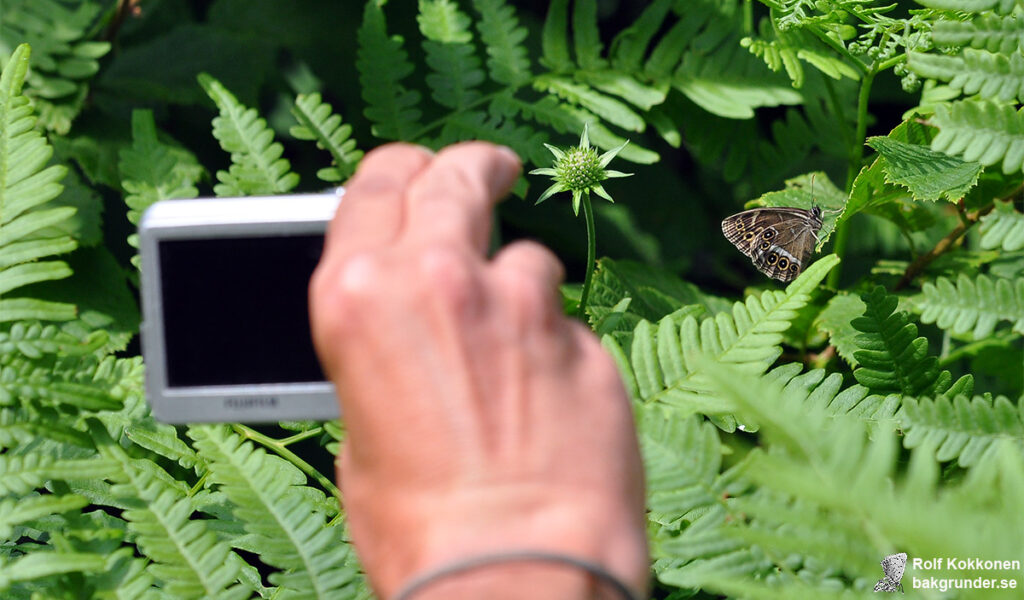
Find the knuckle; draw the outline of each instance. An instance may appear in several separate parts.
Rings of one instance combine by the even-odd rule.
[[[439,302],[449,310],[462,311],[474,306],[480,298],[472,257],[465,252],[452,247],[432,246],[421,251],[417,258],[415,284],[421,298],[428,297],[435,302]]]
[[[383,257],[368,252],[351,255],[340,263],[332,265],[321,264],[314,272],[310,282],[310,297],[314,316],[323,320],[330,330],[347,329],[361,322],[366,310],[376,304],[377,298],[386,287],[386,281],[388,270]]]
[[[519,270],[510,270],[504,274],[506,291],[517,324],[521,330],[544,328],[549,327],[557,314],[555,296],[550,286],[540,278],[533,274]]]

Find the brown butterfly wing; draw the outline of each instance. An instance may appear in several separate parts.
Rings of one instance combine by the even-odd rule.
[[[821,226],[820,221],[812,216],[810,211],[794,208],[760,208],[742,212],[722,220],[722,227],[725,237],[747,256],[760,271],[771,278],[787,282],[797,277],[813,253],[816,241],[816,235]]]

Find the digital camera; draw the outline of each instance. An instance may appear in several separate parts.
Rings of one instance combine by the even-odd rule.
[[[141,327],[142,349],[146,367],[146,392],[155,417],[167,423],[219,422],[271,422],[290,420],[338,418],[339,412],[333,385],[325,379],[312,345],[308,315],[308,282],[322,252],[325,230],[345,190],[339,188],[327,193],[260,197],[188,199],[156,202],[144,213],[139,229],[143,322]]]

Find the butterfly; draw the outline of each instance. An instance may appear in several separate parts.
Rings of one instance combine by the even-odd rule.
[[[785,282],[791,281],[801,273],[813,253],[823,221],[821,208],[813,205],[810,210],[787,207],[770,207],[747,210],[724,219],[721,225],[724,236],[744,254],[750,257],[755,267],[769,277]]]
[[[884,577],[875,584],[874,591],[894,592],[898,589],[902,594],[903,590],[901,580],[905,569],[907,558],[907,553],[897,553],[885,557],[880,563],[883,569]]]

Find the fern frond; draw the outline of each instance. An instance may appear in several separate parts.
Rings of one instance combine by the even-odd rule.
[[[552,0],[549,4],[542,32],[541,45],[542,52],[541,63],[553,71],[558,72],[570,70],[573,66],[570,56],[568,42],[569,0]]]
[[[151,420],[130,424],[124,431],[125,437],[141,447],[175,462],[186,468],[194,468],[200,461],[194,451],[179,437],[176,428]]]
[[[502,0],[473,0],[473,5],[481,17],[477,24],[481,40],[484,44],[488,55],[487,65],[491,78],[496,82],[511,86],[516,86],[526,83],[531,77],[531,65],[526,49],[522,43],[527,37],[527,30],[520,25],[514,9]]]
[[[715,115],[732,119],[751,119],[754,115],[754,109],[760,107],[801,104],[804,98],[788,84],[788,79],[765,69],[765,64],[738,45],[723,44],[722,48],[712,54],[704,56],[696,53],[686,53],[680,66],[673,75],[673,86],[702,108]]]
[[[117,465],[111,461],[96,459],[57,459],[44,451],[20,455],[11,453],[0,455],[0,497],[12,494],[19,496],[27,494],[52,479],[103,479],[117,472]]]
[[[1014,331],[1024,334],[1024,279],[991,278],[983,274],[971,278],[961,272],[955,284],[948,278],[940,277],[923,285],[921,294],[915,301],[921,312],[921,321],[925,323],[935,323],[941,328],[960,335],[970,331],[974,339],[982,339],[991,335],[999,321],[1010,321]]]
[[[1005,54],[967,48],[961,54],[954,56],[913,52],[908,53],[907,67],[924,78],[947,82],[950,87],[967,95],[977,95],[982,98],[1006,101],[1024,98],[1024,57],[1017,53]]]
[[[927,444],[933,445],[936,449],[936,459],[943,462],[956,459],[962,467],[971,467],[977,464],[985,453],[1001,440],[1009,440],[1018,448],[1024,449],[1024,415],[1021,411],[1021,407],[1002,396],[995,398],[977,396],[972,399],[962,395],[953,397],[943,396],[932,399],[905,398],[898,418],[902,429],[905,433],[904,444],[907,448],[915,448]]]
[[[534,78],[534,87],[539,90],[553,94],[574,104],[578,104],[599,117],[603,120],[630,131],[643,131],[645,123],[642,117],[623,102],[565,77],[554,75],[543,75]]]
[[[105,557],[99,554],[89,553],[61,552],[35,552],[7,562],[0,558],[0,591],[8,590],[14,583],[32,581],[56,575],[72,573],[98,573],[104,571],[106,564]]]
[[[919,4],[932,8],[948,10],[952,10],[977,13],[989,10],[993,10],[1001,14],[1009,13],[1013,8],[1019,4],[1019,0],[917,0]]]
[[[426,82],[431,89],[433,99],[440,105],[456,111],[466,109],[481,96],[477,88],[486,79],[479,59],[476,55],[470,30],[470,19],[450,0],[420,0],[417,18],[424,40],[423,45],[426,64],[434,71],[426,76]]]
[[[723,450],[715,428],[711,424],[673,408],[662,405],[643,405],[637,409],[638,428],[647,477],[648,517],[654,529],[651,539],[656,574],[663,581],[680,578],[690,569],[723,560],[735,560],[736,555],[749,555],[751,550],[727,531],[726,526],[736,497],[745,493],[750,485],[743,476],[746,460],[720,474]]]
[[[163,583],[167,592],[179,598],[214,598],[228,600],[247,598],[249,590],[237,583],[239,564],[228,557],[234,553],[227,544],[218,540],[204,520],[190,518],[194,512],[193,499],[185,494],[188,486],[172,479],[152,461],[133,458],[94,421],[89,426],[100,454],[106,461],[116,465],[115,474],[107,476],[118,484],[113,488],[114,494],[124,498],[129,507],[122,512],[137,545],[143,554],[155,562],[148,567],[149,572]]]
[[[265,120],[259,117],[255,109],[247,108],[216,80],[206,74],[200,74],[198,80],[208,95],[216,104],[220,114],[213,119],[213,134],[225,151],[231,154],[232,164],[228,171],[218,171],[216,175],[220,183],[213,188],[216,194],[222,196],[232,196],[262,194],[280,194],[291,190],[298,182],[298,175],[290,171],[290,164],[287,159],[281,158],[284,146],[274,141],[273,132],[268,127]]]
[[[647,5],[641,14],[633,23],[618,34],[611,44],[611,54],[614,67],[623,72],[634,72],[641,69],[651,43],[662,27],[666,17],[674,4],[673,0],[655,0]],[[690,18],[676,22],[674,28],[685,22],[692,22]],[[685,39],[678,45],[683,46]],[[694,14],[692,21],[697,18]]]
[[[700,357],[708,357],[750,372],[763,373],[781,354],[782,332],[789,327],[798,310],[810,300],[809,294],[839,261],[833,254],[814,263],[783,291],[766,291],[760,296],[748,296],[745,302],[735,302],[731,314],[724,312],[700,321],[691,316],[677,322],[671,315],[661,320],[656,326],[645,319],[635,327],[629,347],[625,349],[613,338],[606,335],[602,342],[616,358],[628,388],[636,399],[646,403],[657,402],[711,415],[722,415],[720,423],[728,432],[736,427],[735,420],[728,416],[732,408],[714,400],[706,401],[702,394],[707,389],[701,378]]]
[[[87,2],[68,4],[53,0],[6,0],[0,7],[1,40],[0,53],[6,53],[10,47],[24,42],[33,48],[32,71],[28,76],[26,93],[32,100],[43,127],[60,134],[67,134],[73,120],[83,108],[88,90],[88,82],[99,70],[99,59],[106,55],[111,46],[109,42],[92,40],[95,23],[100,18],[103,8],[99,3]]]
[[[1015,210],[1012,202],[1002,202],[997,200],[994,204],[994,210],[980,219],[980,225],[981,237],[980,244],[983,249],[1001,249],[1010,252],[1024,249],[1024,215]]]
[[[61,233],[55,226],[65,224],[76,213],[72,207],[54,207],[51,203],[63,190],[59,182],[67,174],[63,166],[46,166],[54,151],[34,128],[36,121],[27,97],[21,93],[28,67],[30,54],[28,46],[22,44],[14,52],[0,76],[0,296],[5,296],[11,291],[26,284],[64,278],[72,273],[64,261],[38,260],[74,249],[77,245],[74,239]],[[72,305],[28,299],[4,298],[0,301],[0,322],[28,319],[47,320],[73,317],[74,309]]]
[[[835,418],[791,400],[791,394],[762,377],[753,377],[722,365],[708,365],[707,374],[718,394],[727,397],[745,417],[761,423],[761,442],[769,451],[754,453],[745,473],[758,489],[737,499],[734,508],[741,516],[732,529],[736,536],[756,545],[783,575],[803,566],[812,572],[799,571],[803,593],[793,594],[793,576],[728,577],[728,573],[705,572],[696,582],[704,589],[756,598],[813,597],[837,597],[835,575],[854,582],[854,589],[870,589],[878,576],[877,560],[898,548],[916,556],[941,556],[963,547],[994,557],[1003,552],[1022,557],[1021,551],[1004,533],[985,526],[994,519],[1013,532],[1024,532],[1024,521],[1016,506],[1024,497],[1024,465],[1019,448],[1001,444],[956,487],[937,494],[939,471],[932,442],[914,449],[906,474],[897,478],[898,444],[892,434],[850,418]],[[994,486],[980,505],[976,486]],[[935,523],[957,522],[935,537]],[[845,548],[835,548],[835,540],[842,540]],[[822,595],[815,596],[806,587],[816,588]]]
[[[25,496],[18,498],[7,498],[0,501],[0,539],[6,540],[11,538],[16,526],[20,524],[50,516],[83,508],[90,503],[86,498],[74,494],[60,495],[47,494],[43,495]]]
[[[127,217],[132,224],[138,225],[143,212],[151,205],[160,200],[178,198],[195,198],[199,190],[194,186],[204,171],[192,154],[172,147],[159,141],[152,111],[135,109],[132,113],[132,145],[122,148],[118,154],[119,160],[118,167],[121,178],[121,185],[125,192],[124,200],[129,209]],[[138,249],[138,236],[134,234],[128,237],[131,246]],[[133,261],[138,266],[138,259],[134,256]]]
[[[1024,109],[1017,111],[1011,106],[984,100],[966,100],[948,104],[937,104],[932,121],[940,130],[932,142],[931,149],[953,156],[962,156],[965,161],[976,161],[986,166],[1000,162],[1004,175],[1018,172],[1024,164]]]
[[[959,48],[965,46],[1006,54],[1015,53],[1024,47],[1024,21],[1014,14],[1005,16],[986,14],[978,17],[971,21],[941,20],[935,22],[932,29],[932,39],[936,46],[942,48]]]
[[[325,515],[312,509],[301,486],[306,476],[293,466],[252,446],[223,427],[190,427],[188,434],[194,439],[197,450],[209,463],[211,480],[219,484],[225,495],[236,505],[235,514],[243,521],[246,531],[260,541],[261,560],[288,573],[270,578],[280,587],[277,597],[331,599],[342,598],[353,592],[355,572],[346,565],[348,554],[347,547],[340,538],[340,527],[325,527]]]
[[[332,167],[318,170],[317,175],[321,180],[329,182],[339,182],[348,178],[354,171],[364,153],[356,147],[356,141],[350,138],[352,130],[350,125],[342,123],[342,118],[333,112],[331,105],[322,101],[319,93],[299,94],[291,111],[300,125],[290,128],[290,134],[299,139],[316,141],[317,147],[327,150],[331,155],[333,162]]]
[[[595,70],[606,67],[606,62],[601,56],[603,45],[600,40],[600,35],[598,30],[597,15],[598,3],[593,0],[576,0],[574,4],[572,29],[573,33],[574,51],[577,64],[585,70]]]
[[[364,114],[373,125],[372,131],[375,136],[389,140],[412,140],[422,113],[417,106],[421,97],[418,91],[408,89],[400,82],[413,72],[414,68],[403,46],[402,36],[388,36],[381,2],[366,2],[362,23],[358,31],[358,51],[356,64],[359,72],[361,92],[366,105]]]
[[[853,373],[856,380],[874,392],[883,393],[893,392],[913,396],[945,393],[953,386],[949,371],[938,371],[938,358],[928,355],[928,342],[926,338],[917,336],[917,326],[911,322],[906,312],[895,312],[898,302],[896,296],[889,296],[881,286],[876,286],[873,290],[862,295],[866,308],[864,315],[852,321],[853,327],[862,333],[854,340],[861,349],[854,352],[854,356],[860,365]],[[955,386],[965,386],[968,394],[973,385],[971,376],[965,375]]]
[[[0,330],[0,356],[17,352],[28,358],[39,358],[46,354],[80,355],[95,351],[102,343],[102,335],[94,335],[84,339],[79,338],[61,330],[54,325],[43,325],[37,322],[25,321],[16,322],[6,331]]]

